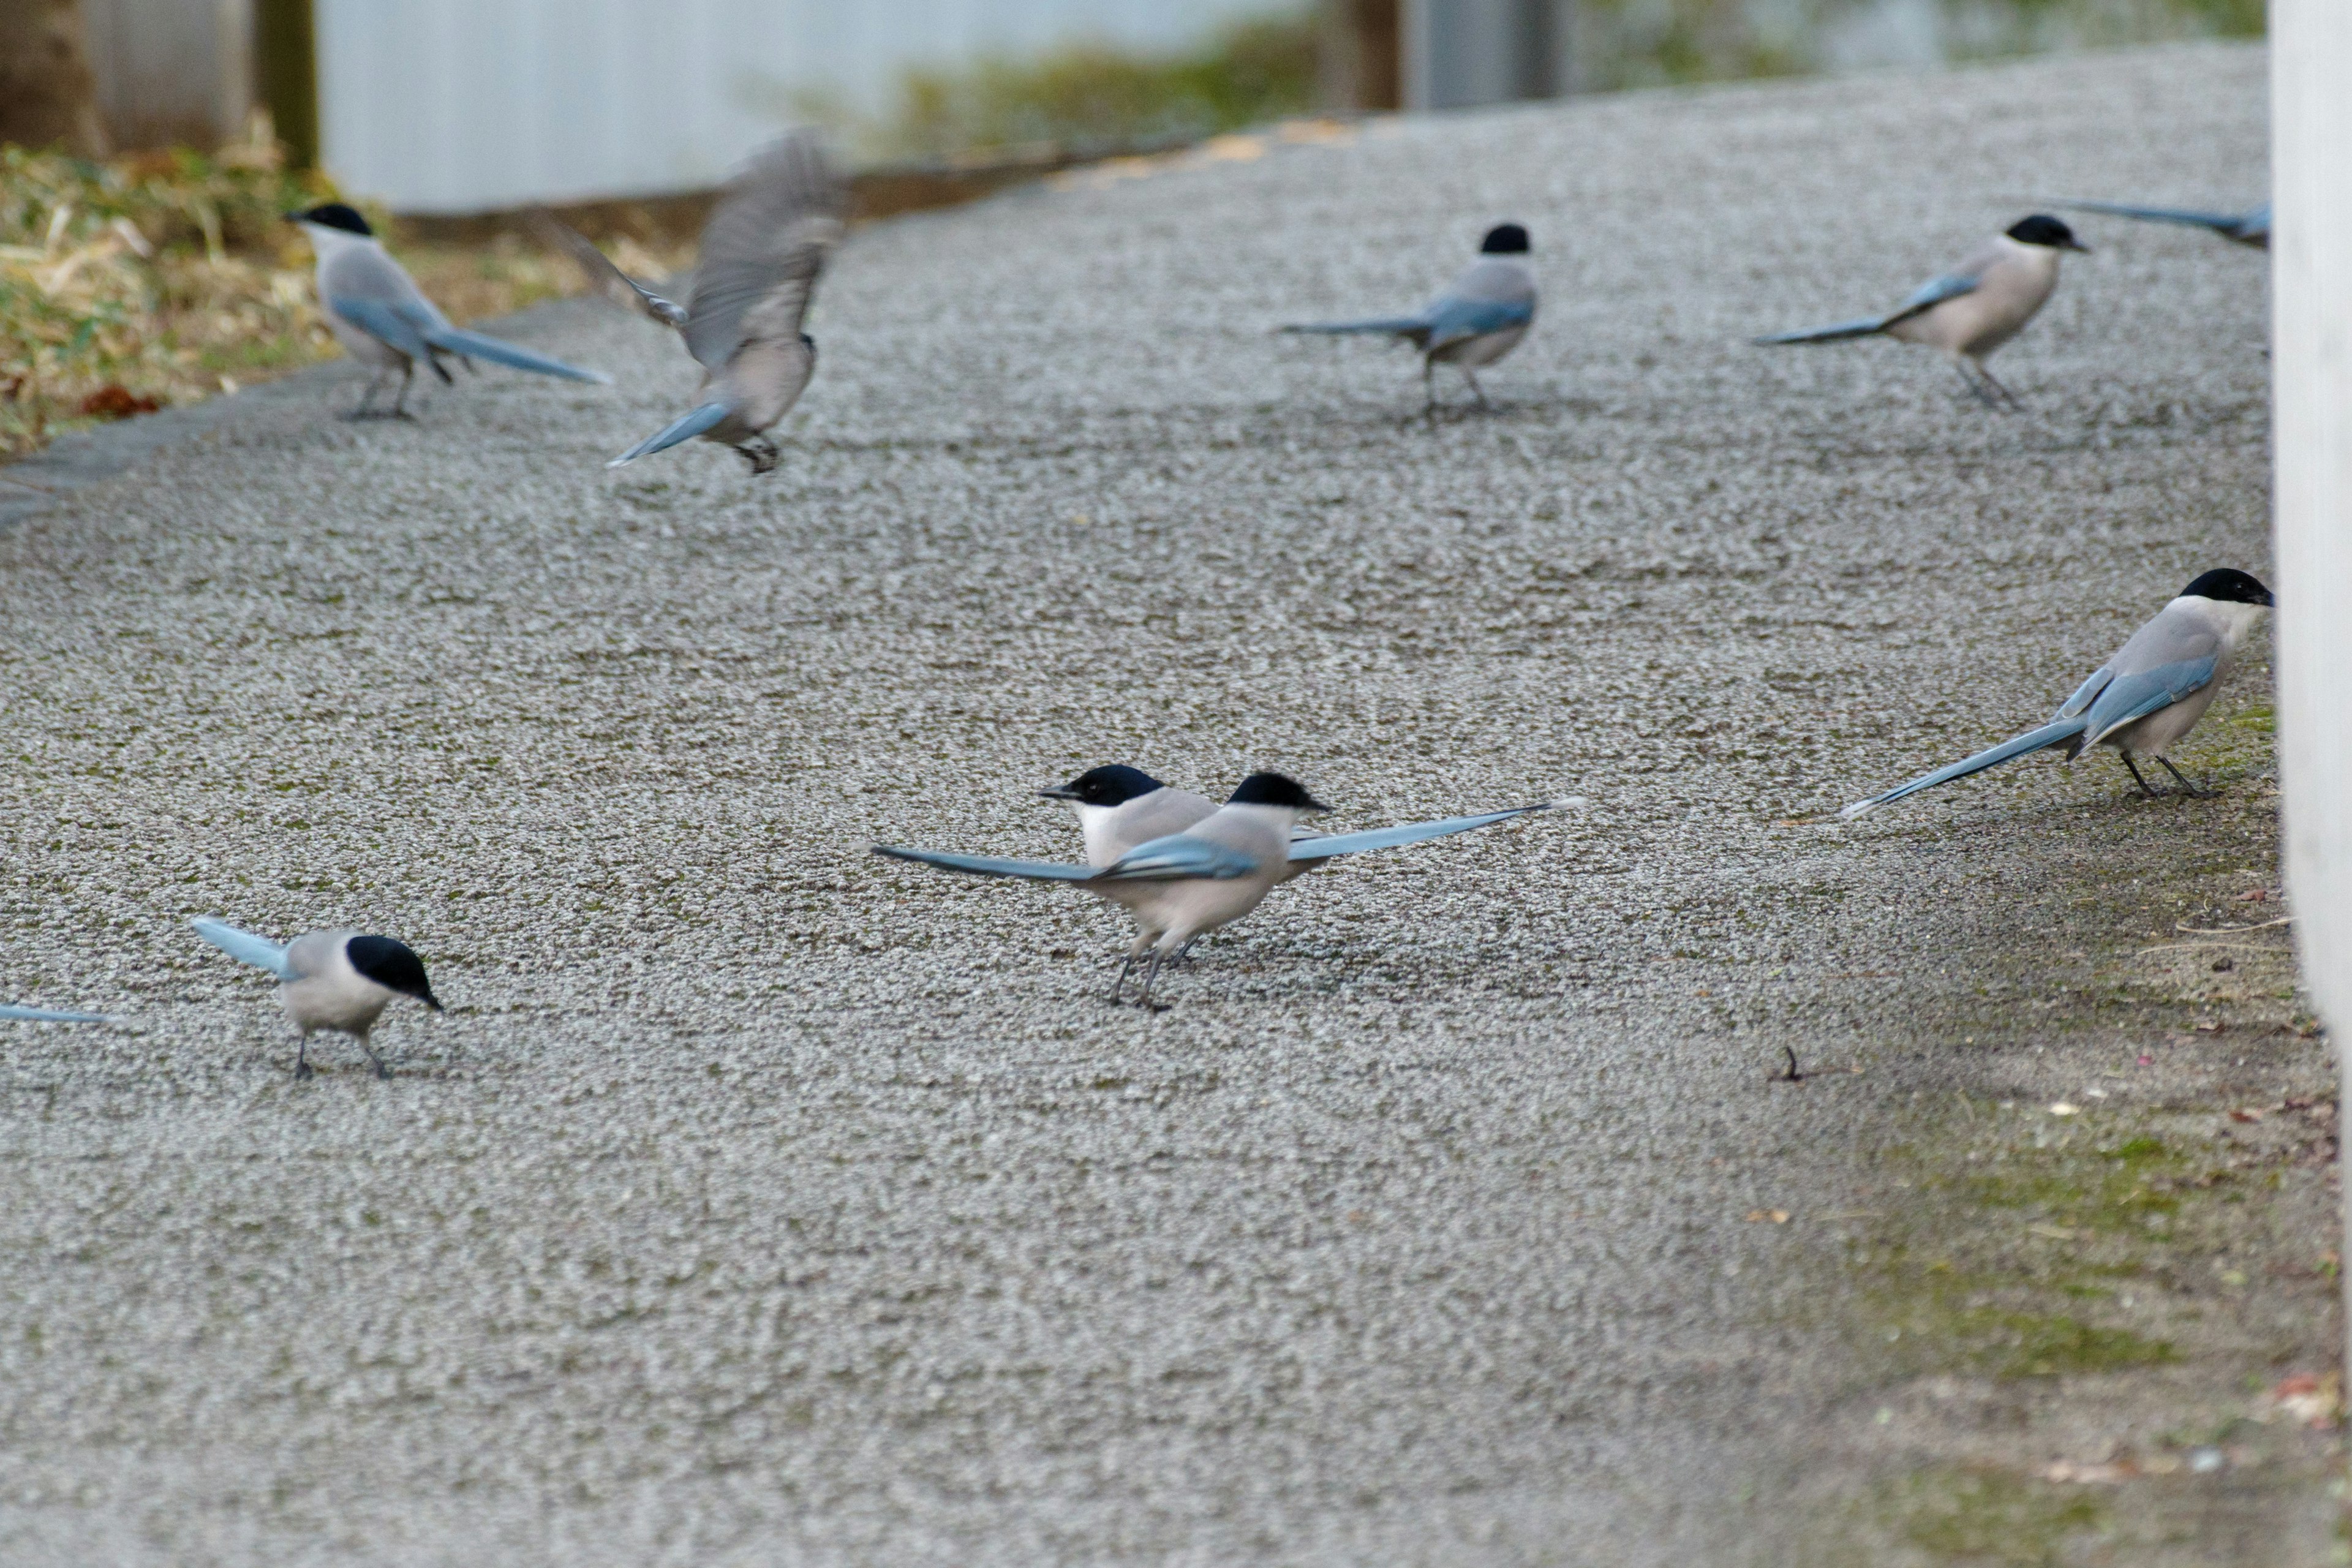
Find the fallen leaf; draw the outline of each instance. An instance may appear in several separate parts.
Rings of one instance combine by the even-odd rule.
[[[2069,1102],[2061,1101],[2048,1106],[2048,1112],[2053,1116],[2069,1117],[2079,1114],[2080,1108]]]
[[[1789,1211],[1778,1209],[1769,1210],[1757,1209],[1749,1211],[1744,1217],[1747,1223],[1769,1223],[1777,1225],[1787,1223],[1790,1216]]]
[[[2266,889],[2253,889],[2236,896],[2235,901],[2254,902],[2267,901],[2270,896]]]
[[[110,383],[87,396],[80,405],[80,412],[85,416],[120,419],[159,411],[161,405],[154,397],[134,395],[120,383]]]
[[[2263,1119],[2265,1112],[2252,1108],[2234,1108],[2228,1111],[2229,1120],[2244,1123],[2258,1122]]]

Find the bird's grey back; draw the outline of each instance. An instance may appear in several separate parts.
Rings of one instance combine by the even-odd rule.
[[[400,307],[421,308],[435,324],[446,324],[446,321],[397,263],[375,246],[352,245],[340,247],[321,260],[319,278],[320,292],[328,299],[373,302]]]
[[[2168,665],[2205,658],[2217,653],[2223,645],[2222,629],[2213,616],[2193,604],[2175,600],[2138,629],[2109,663],[2117,677],[2126,677]]]
[[[299,938],[288,947],[288,963],[298,977],[313,977],[326,973],[335,967],[335,956],[353,932],[343,929],[311,932]]]
[[[1215,813],[1218,808],[1215,803],[1193,792],[1164,787],[1131,803],[1120,812],[1118,826],[1120,852],[1155,838],[1185,832]]]
[[[719,371],[745,342],[755,339],[797,338],[828,250],[842,234],[845,195],[814,132],[798,130],[765,148],[732,184],[705,227],[684,331],[690,353],[709,370]]]
[[[1531,274],[1522,263],[1502,257],[1481,257],[1461,271],[1447,288],[1446,297],[1482,303],[1532,304],[1536,294]]]

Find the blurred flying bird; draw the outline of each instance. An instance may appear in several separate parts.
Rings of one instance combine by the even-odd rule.
[[[2233,242],[2265,250],[2269,247],[2272,206],[2267,203],[2243,213],[2233,214],[2091,201],[2072,201],[2059,204],[2074,210],[2088,211],[2147,221],[2168,223],[2208,229]]]
[[[1504,223],[1487,231],[1478,258],[1458,274],[1443,292],[1414,316],[1287,325],[1279,330],[1288,333],[1385,335],[1409,342],[1423,352],[1426,409],[1434,412],[1433,370],[1436,363],[1453,364],[1461,371],[1482,408],[1490,407],[1474,370],[1497,362],[1513,350],[1530,329],[1537,309],[1537,289],[1526,258],[1529,252],[1528,232],[1517,223]]]
[[[1135,845],[1105,867],[960,855],[876,845],[874,853],[969,873],[1073,883],[1124,907],[1139,932],[1118,973],[1110,999],[1117,1004],[1137,962],[1150,954],[1139,1001],[1147,1007],[1160,964],[1195,937],[1251,913],[1272,888],[1294,874],[1292,865],[1360,851],[1395,847],[1489,826],[1547,807],[1540,805],[1351,834],[1294,838],[1292,832],[1304,816],[1329,810],[1287,776],[1261,772],[1245,778],[1225,805],[1184,829]]]
[[[1976,251],[1958,267],[1921,286],[1899,308],[1883,315],[1755,339],[1760,344],[1823,342],[1881,335],[1935,347],[1949,357],[1975,395],[1990,406],[2016,405],[2018,399],[1988,372],[1982,361],[2020,331],[2053,294],[2058,279],[2060,253],[2068,250],[2087,252],[2063,221],[2044,214],[2024,218]]]
[[[313,932],[283,945],[207,917],[192,921],[199,935],[236,960],[271,973],[280,981],[279,1001],[302,1034],[294,1071],[298,1079],[311,1076],[306,1048],[311,1032],[323,1028],[349,1034],[358,1040],[380,1079],[391,1077],[389,1068],[371,1045],[370,1035],[386,1006],[399,994],[414,996],[436,1012],[443,1011],[416,953],[396,940],[341,930]]]
[[[386,417],[407,418],[404,402],[417,363],[424,363],[446,384],[453,379],[440,359],[445,354],[468,363],[474,357],[569,380],[610,384],[611,378],[600,372],[583,370],[495,338],[454,327],[374,237],[363,216],[347,205],[333,202],[286,216],[303,229],[315,247],[317,289],[333,335],[354,359],[373,371],[360,404],[348,417],[357,419],[373,416],[373,400],[387,374],[398,369],[402,377],[399,394]]]
[[[17,1005],[0,1005],[0,1021],[101,1023],[112,1021],[105,1016],[74,1011],[48,1009]]]
[[[731,184],[705,226],[688,303],[681,307],[625,274],[585,237],[549,219],[542,227],[580,262],[596,289],[682,333],[688,351],[705,370],[694,408],[607,464],[614,468],[694,437],[731,446],[747,459],[754,475],[768,472],[779,462],[778,449],[765,433],[793,407],[814,374],[817,344],[802,328],[827,256],[844,233],[845,190],[814,131],[789,133],[761,151]]]
[[[2050,723],[1843,810],[1848,820],[1886,804],[2036,752],[2063,746],[2070,762],[2094,744],[2115,747],[2144,795],[2156,796],[2132,759],[2135,751],[2153,755],[2191,796],[2203,795],[2169,762],[2167,752],[2191,731],[2210,703],[2242,640],[2273,596],[2261,582],[2235,568],[2221,568],[2200,574],[2137,631],[2057,710]]]

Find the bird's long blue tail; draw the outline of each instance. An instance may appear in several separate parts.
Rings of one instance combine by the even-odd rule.
[[[1916,778],[1877,796],[1848,805],[1840,816],[1849,820],[1886,804],[2080,737],[2085,729],[2086,720],[2080,715],[2063,719],[2015,737],[1966,759]]]
[[[1418,317],[1371,319],[1349,321],[1288,324],[1279,329],[1282,332],[1332,335],[1360,334],[1409,335],[1429,330],[1428,321]]]
[[[1759,345],[1802,343],[1842,341],[1870,336],[1884,331],[1888,323],[1886,317],[1875,317],[1852,321],[1818,328],[1801,330],[1759,337],[1751,341]]]
[[[607,468],[619,468],[646,456],[664,450],[706,432],[724,420],[732,411],[730,404],[711,403],[698,406],[660,431],[608,462]]]
[[[435,348],[455,354],[481,358],[515,368],[571,380],[610,385],[614,378],[602,372],[584,370],[505,342],[461,329],[450,328],[433,331],[425,339]]]
[[[296,977],[289,960],[289,947],[209,917],[197,917],[191,923],[202,938],[240,962],[268,971],[284,981]]]
[[[0,1005],[0,1021],[101,1023],[112,1022],[105,1016],[68,1010],[48,1009],[16,1005]]]

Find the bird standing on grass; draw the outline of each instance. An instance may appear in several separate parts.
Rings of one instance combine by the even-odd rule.
[[[2269,247],[2272,208],[2268,202],[2245,213],[2227,213],[2090,201],[2075,201],[2060,204],[2069,208],[2146,221],[2168,223],[2207,229],[2231,242],[2266,250]]]
[[[802,328],[828,254],[843,235],[846,195],[814,131],[786,134],[758,154],[727,191],[702,231],[698,264],[687,304],[680,306],[625,274],[583,237],[549,218],[543,226],[579,261],[599,290],[679,331],[705,374],[694,408],[607,464],[617,468],[695,437],[733,447],[760,475],[776,467],[779,452],[765,432],[789,413],[813,377],[817,344]]]
[[[1182,831],[1150,839],[1126,851],[1107,867],[961,855],[876,845],[874,853],[972,874],[1073,883],[1124,907],[1139,931],[1116,978],[1110,1000],[1118,1004],[1136,963],[1150,955],[1138,1002],[1148,1009],[1159,968],[1195,936],[1237,921],[1254,910],[1272,888],[1295,874],[1292,865],[1476,829],[1547,807],[1536,805],[1344,835],[1294,838],[1293,830],[1305,816],[1328,810],[1294,780],[1268,772],[1247,776],[1223,806]]]
[[[609,385],[611,378],[600,372],[583,370],[495,338],[454,327],[374,237],[364,217],[346,204],[331,203],[286,216],[302,227],[315,247],[317,289],[331,331],[352,358],[373,371],[359,405],[347,417],[409,418],[404,405],[418,363],[425,363],[446,384],[453,379],[441,360],[444,354],[469,363],[473,357],[561,378]],[[402,374],[400,389],[392,410],[378,416],[372,405],[383,380],[395,369]]]
[[[1948,356],[1973,395],[1989,406],[2018,405],[2019,399],[1987,370],[1982,361],[2018,333],[2046,302],[2057,285],[2062,251],[2087,252],[2063,221],[2043,214],[2024,218],[1979,249],[1954,269],[1922,285],[1898,309],[1882,315],[1755,339],[1763,345],[1823,342],[1884,335],[1936,348]]]
[[[1537,289],[1526,258],[1530,250],[1528,230],[1515,222],[1492,227],[1484,237],[1479,258],[1454,278],[1446,289],[1414,316],[1287,325],[1283,332],[1331,335],[1386,335],[1411,342],[1423,353],[1426,412],[1436,410],[1433,373],[1437,363],[1452,364],[1461,371],[1482,408],[1492,408],[1474,374],[1476,368],[1496,363],[1514,349],[1531,328],[1537,309]]]
[[[2191,796],[2204,795],[2169,762],[2167,752],[2189,732],[2210,704],[2243,639],[2263,610],[2273,605],[2270,591],[2244,571],[2224,568],[2205,572],[2142,626],[2056,710],[2050,723],[1843,810],[1848,820],[1891,802],[2039,751],[2063,746],[2070,762],[2094,744],[2115,747],[2144,795],[2156,795],[2132,760],[2135,751],[2153,755]]]
[[[297,1079],[312,1076],[306,1050],[310,1033],[322,1028],[352,1035],[368,1057],[379,1079],[390,1078],[390,1070],[369,1039],[383,1011],[400,994],[414,996],[436,1013],[444,1010],[430,986],[424,965],[413,951],[394,939],[341,930],[310,933],[284,945],[208,917],[192,921],[199,936],[237,960],[269,972],[280,981],[279,1000],[302,1035],[294,1070]]]

